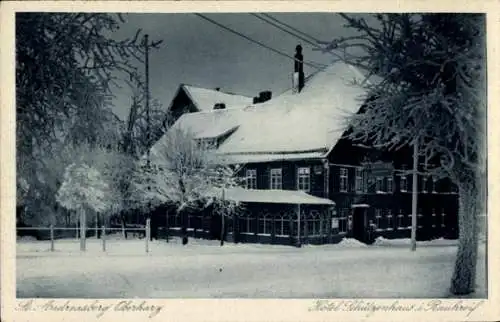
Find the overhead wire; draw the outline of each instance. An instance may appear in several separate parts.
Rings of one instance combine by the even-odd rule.
[[[265,13],[260,13],[264,16],[286,27],[295,32],[311,39],[315,42],[319,44],[320,40],[312,36],[297,29],[292,26],[281,21],[269,14]]]
[[[250,13],[250,14],[282,31],[291,35],[315,47],[316,48],[328,53],[342,60],[342,57],[332,51],[326,50],[318,44],[322,41],[310,35],[299,30],[288,24],[281,21],[270,15],[265,13],[260,14],[273,21],[270,21],[254,13]],[[291,29],[288,30],[281,26]],[[312,39],[312,41],[306,38],[305,37]],[[291,30],[295,32],[291,32]]]
[[[293,60],[295,61],[298,60],[294,57],[276,49],[265,44],[239,32],[220,23],[202,14],[195,13],[193,14],[225,30],[241,37],[249,41],[269,50],[275,53]],[[304,64],[316,69],[322,69],[326,66],[323,64],[311,61],[303,61]]]
[[[295,37],[303,41],[316,47],[319,47],[319,45],[308,39],[287,30],[279,25],[264,18],[255,13],[248,13],[251,15],[273,26],[278,29]]]

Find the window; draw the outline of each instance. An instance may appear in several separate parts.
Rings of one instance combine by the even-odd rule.
[[[392,211],[391,209],[387,209],[386,215],[387,225],[386,230],[392,230],[393,228],[393,220]]]
[[[388,176],[390,177],[387,177],[387,191],[388,193],[392,193],[393,191],[393,180],[392,176]]]
[[[397,218],[397,229],[402,229],[406,228],[404,214],[402,209],[400,209]]]
[[[347,225],[348,209],[346,208],[341,208],[340,211],[338,220],[339,224],[339,233],[346,233],[347,231]]]
[[[441,216],[441,227],[445,227],[445,218],[446,214],[444,213],[444,209],[442,209]]]
[[[239,219],[240,233],[245,234],[253,234],[252,223],[253,219],[252,215],[249,211],[245,211]]]
[[[276,236],[281,236],[279,237],[285,236],[289,236],[290,234],[290,220],[291,218],[289,214],[283,213],[276,219],[275,226],[276,224]]]
[[[246,188],[249,189],[257,189],[257,170],[255,169],[247,169],[246,172]]]
[[[432,212],[432,228],[435,228],[436,226],[436,217],[437,217],[435,209],[433,207]]]
[[[205,139],[201,139],[198,141],[198,145],[201,149],[205,150],[214,149],[217,147],[217,142],[215,138],[203,138]]]
[[[420,213],[418,213],[417,216],[417,228],[423,228],[422,219],[423,221],[423,215]],[[409,215],[410,217],[410,221],[409,228],[411,228],[411,214]]]
[[[383,230],[382,227],[382,221],[381,210],[379,209],[375,209],[375,218],[376,230],[379,231]]]
[[[403,192],[407,192],[408,190],[408,184],[406,175],[400,175],[400,191]]]
[[[309,191],[310,189],[310,168],[308,167],[301,167],[297,169],[297,189],[300,190],[305,191]]]
[[[348,190],[348,169],[346,168],[340,168],[340,188],[339,186],[340,192],[347,192]]]
[[[282,189],[282,169],[280,168],[270,169],[270,189],[274,189],[274,190],[278,189]]]
[[[356,168],[355,171],[355,188],[356,192],[364,192],[365,190],[364,182],[363,177],[363,169],[361,168]]]
[[[383,186],[383,179],[385,178],[381,177],[376,177],[376,189],[375,189],[377,193],[382,192],[384,191]]]
[[[261,214],[259,217],[259,229],[258,233],[262,235],[270,235],[272,231],[272,216],[269,214]]]
[[[311,236],[319,236],[320,234],[321,228],[320,224],[321,224],[319,211],[313,210],[310,213],[309,217],[307,220],[307,227],[308,235]]]
[[[331,210],[328,210],[328,215],[325,214],[324,219],[322,222],[323,224],[322,230],[323,234],[327,234],[331,229],[331,221],[332,215],[333,215]]]
[[[432,179],[431,187],[432,185],[431,189],[432,188],[431,190],[433,194],[437,193],[436,188],[436,184],[437,180],[434,176]]]

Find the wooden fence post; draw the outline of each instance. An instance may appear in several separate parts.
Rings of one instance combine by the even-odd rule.
[[[104,253],[106,250],[106,229],[104,224],[102,227],[101,240],[102,238],[102,247]]]
[[[84,209],[81,209],[80,212],[80,250],[82,251],[86,251],[86,214]]]
[[[150,220],[149,217],[146,221],[145,233],[146,247],[146,253],[150,252],[149,251],[149,241],[151,232],[150,229]]]
[[[52,223],[50,226],[50,235],[51,245],[51,249],[50,249],[53,253],[54,249],[54,226]]]
[[[98,229],[99,231],[98,227],[98,223],[97,216],[98,216],[96,213],[96,217],[95,230],[95,238],[98,239]]]

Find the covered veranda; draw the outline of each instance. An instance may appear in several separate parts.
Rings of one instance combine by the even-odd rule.
[[[335,203],[329,199],[317,197],[302,191],[292,190],[261,190],[237,188],[232,188],[225,191],[225,199],[241,202],[241,211],[233,215],[232,220],[228,220],[227,227],[227,240],[237,242],[248,242],[295,245],[299,246],[303,244],[318,244],[331,243],[337,233]]]

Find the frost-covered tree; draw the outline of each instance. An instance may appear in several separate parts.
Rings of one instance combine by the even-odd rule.
[[[110,201],[112,192],[109,185],[104,179],[101,173],[96,169],[86,164],[77,164],[73,163],[66,168],[64,176],[64,180],[57,194],[57,201],[64,207],[71,210],[75,210],[90,209],[97,212],[105,211],[111,207]]]
[[[60,145],[85,143],[97,146],[117,146],[122,124],[110,111],[111,85],[122,80],[140,82],[137,63],[144,60],[144,51],[139,33],[127,39],[117,40],[113,38],[113,32],[117,30],[124,21],[120,15],[100,13],[33,13],[16,13],[16,134],[17,184],[26,186],[25,196],[17,201],[19,206],[28,206],[33,214],[43,215],[54,213],[56,189],[47,186],[48,181],[39,179],[51,170],[45,159],[60,152]],[[57,189],[63,176],[48,180],[56,183]]]
[[[221,165],[220,160],[207,150],[202,150],[191,133],[178,129],[170,129],[153,147],[151,151],[151,165],[147,167],[147,162],[143,159],[137,171],[133,181],[134,199],[137,205],[144,209],[151,209],[163,204],[173,204],[181,215],[183,238],[187,241],[185,216],[189,210],[200,210],[211,205],[219,213],[226,216],[240,205],[234,201],[224,200],[224,189],[239,186],[239,180],[230,166]]]
[[[167,130],[169,125],[168,121],[169,117],[162,104],[156,99],[151,100],[149,108],[149,125],[147,119],[147,113],[144,102],[145,99],[143,94],[144,90],[141,88],[135,90],[131,98],[132,101],[128,118],[126,131],[123,132],[122,145],[122,150],[130,155],[138,158],[144,154]]]
[[[87,214],[90,210],[96,212],[103,212],[108,210],[111,205],[109,201],[113,199],[113,193],[110,186],[103,178],[100,172],[94,168],[85,164],[77,164],[73,163],[67,167],[64,176],[64,180],[56,196],[57,201],[66,209],[75,211],[79,214],[79,218],[81,230],[80,239],[81,237],[81,250],[85,250],[85,242],[87,218]]]
[[[123,209],[127,207],[126,196],[131,175],[134,169],[134,160],[130,157],[118,151],[112,149],[99,147],[94,147],[88,144],[82,144],[77,146],[73,145],[68,145],[61,148],[56,155],[48,156],[44,159],[50,166],[53,172],[45,174],[48,181],[51,178],[61,178],[59,183],[54,180],[51,184],[56,186],[50,189],[59,188],[64,181],[64,175],[67,168],[73,164],[85,164],[91,167],[100,173],[102,181],[109,185],[109,191],[106,201],[109,205],[106,208],[106,213],[102,213],[106,217],[110,214],[118,213]]]
[[[359,31],[355,36],[337,39],[327,45],[325,50],[343,53],[340,58],[380,78],[377,82],[356,84],[368,88],[368,94],[365,108],[349,120],[353,128],[348,138],[360,142],[368,142],[373,146],[391,150],[396,150],[406,146],[416,145],[426,165],[425,172],[451,178],[458,187],[459,199],[459,246],[451,286],[452,294],[465,294],[474,292],[477,254],[477,214],[485,211],[486,171],[486,76],[485,16],[481,14],[376,14],[373,23],[368,23],[366,19],[342,14],[347,27]]]

